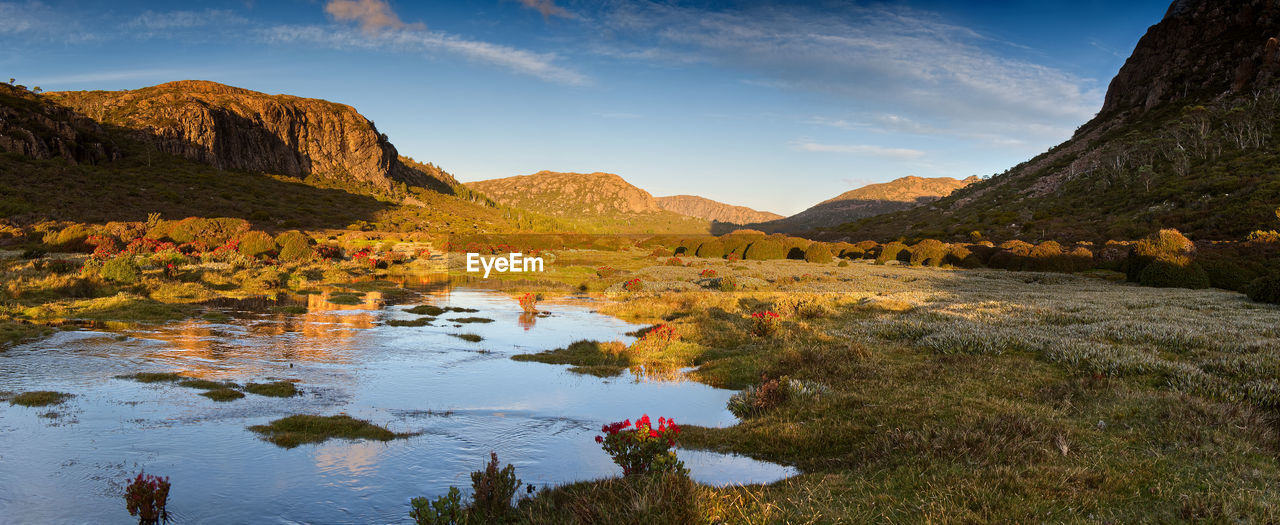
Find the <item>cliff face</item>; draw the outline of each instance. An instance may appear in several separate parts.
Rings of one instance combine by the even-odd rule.
[[[1122,68],[1110,84],[1101,114],[1135,108],[1149,109],[1161,103],[1188,97],[1215,96],[1229,91],[1243,92],[1269,83],[1280,74],[1280,3],[1274,0],[1176,0],[1169,8],[1164,18],[1143,36]]]
[[[854,189],[822,202],[793,216],[780,220],[750,225],[755,229],[770,232],[796,232],[839,225],[846,222],[907,209],[945,197],[954,191],[980,180],[976,176],[960,180],[948,177],[928,178],[909,176],[884,183],[873,184]]]
[[[674,196],[660,197],[655,199],[658,205],[664,209],[683,215],[719,222],[739,225],[780,219],[784,216],[768,212],[755,210],[747,207],[731,205],[697,196],[687,195],[678,195]]]
[[[353,182],[385,191],[398,182],[449,193],[456,181],[440,179],[403,165],[395,149],[370,121],[348,106],[322,100],[280,95],[269,95],[206,81],[179,81],[131,91],[50,92],[46,97],[107,125],[129,130],[135,138],[150,143],[159,150],[223,169],[258,171],[297,177],[317,176],[346,183]]]
[[[67,108],[48,103],[43,97],[19,87],[0,83],[0,151],[15,153],[37,159],[62,157],[72,164],[83,163],[93,164],[118,158],[121,154],[97,123]]]

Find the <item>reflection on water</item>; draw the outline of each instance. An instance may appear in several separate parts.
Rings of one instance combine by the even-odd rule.
[[[593,312],[581,304],[556,303],[546,317],[525,315],[512,298],[487,292],[436,288],[438,281],[406,279],[400,282],[423,292],[423,302],[475,309],[480,313],[447,312],[429,327],[385,327],[385,320],[417,318],[371,291],[353,301],[339,291],[306,296],[307,313],[283,314],[265,304],[227,303],[219,307],[230,319],[219,322],[191,320],[159,326],[62,333],[0,354],[0,391],[57,390],[76,394],[53,418],[38,415],[49,411],[0,404],[0,523],[17,516],[21,522],[127,522],[118,481],[140,469],[172,477],[171,507],[180,522],[404,522],[410,497],[442,495],[451,484],[469,488],[469,477],[494,449],[526,482],[541,486],[614,475],[618,470],[592,440],[601,423],[647,414],[673,417],[687,424],[730,425],[736,420],[723,408],[731,392],[679,380],[678,371],[663,371],[665,381],[637,381],[639,374],[606,379],[570,374],[561,366],[511,361],[510,354],[560,347],[578,339],[623,340],[637,327]],[[260,440],[244,428],[295,413],[348,414],[417,436],[385,443],[336,441],[284,450]],[[297,380],[303,396],[285,399],[250,396],[219,404],[173,384],[142,384],[113,377],[139,371],[179,371],[186,375],[244,382],[282,379]],[[695,478],[710,483],[769,482],[794,473],[790,469],[733,456],[693,451],[680,451]],[[496,322],[464,326],[484,339],[474,344],[451,336],[462,331],[447,320],[480,315]],[[652,378],[657,370],[633,371]]]

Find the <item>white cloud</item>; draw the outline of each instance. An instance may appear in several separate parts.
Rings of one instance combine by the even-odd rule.
[[[125,25],[132,29],[143,29],[153,31],[159,31],[194,28],[198,27],[240,25],[248,23],[248,20],[229,10],[206,9],[202,11],[181,11],[158,12],[148,10]]]
[[[20,2],[0,2],[0,35],[21,35],[27,38],[35,36],[59,40],[71,43],[88,41],[96,39],[96,35],[83,29],[79,21],[58,10],[36,1]],[[5,45],[12,45],[8,41]]]
[[[271,43],[300,43],[337,48],[354,48],[402,51],[436,52],[441,51],[455,54],[474,60],[501,66],[516,72],[533,76],[549,81],[571,85],[586,85],[592,82],[584,75],[566,67],[558,65],[559,56],[553,53],[539,53],[487,42],[467,39],[443,32],[411,29],[385,30],[372,34],[325,26],[277,26],[264,31],[264,38]]]
[[[802,142],[794,145],[795,149],[802,151],[849,154],[899,160],[917,159],[924,156],[925,152],[918,150],[903,148],[891,148],[873,145],[855,144],[825,144],[810,142]]]
[[[365,33],[374,34],[387,29],[426,29],[422,23],[405,24],[384,0],[330,0],[324,7],[325,12],[337,21],[352,21],[357,22]]]

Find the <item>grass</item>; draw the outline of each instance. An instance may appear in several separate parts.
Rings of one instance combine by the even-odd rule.
[[[43,325],[26,322],[26,323],[9,320],[0,320],[0,353],[10,347],[29,341],[45,337],[53,333],[53,329]]]
[[[367,421],[356,419],[344,414],[330,416],[306,415],[295,415],[273,421],[267,425],[257,425],[249,427],[251,431],[262,434],[264,439],[284,448],[293,448],[302,444],[322,442],[334,438],[339,438],[352,440],[361,439],[384,441],[411,436],[407,433],[396,433]]]
[[[435,318],[426,316],[410,320],[387,320],[384,324],[388,326],[399,327],[416,327],[429,326]]]
[[[218,402],[227,402],[236,400],[245,397],[243,393],[233,388],[226,387],[222,387],[209,390],[200,394],[200,395]]]
[[[185,379],[178,382],[177,384],[182,387],[205,390],[235,389],[238,386],[233,383],[212,381],[201,379]]]
[[[460,334],[450,334],[451,336],[470,342],[474,343],[482,341],[484,338],[478,334],[470,333],[462,333]]]
[[[433,316],[438,316],[445,313],[445,309],[434,305],[426,304],[415,306],[404,311],[417,315]]]
[[[243,391],[258,395],[272,397],[279,397],[283,398],[297,396],[299,392],[294,383],[289,381],[278,381],[269,383],[250,383],[245,385]]]
[[[512,356],[512,360],[552,364],[571,365],[570,371],[602,377],[608,377],[620,374],[635,364],[631,356],[626,353],[626,345],[620,342],[602,342],[582,340],[575,342],[564,348],[545,351],[533,354],[520,354]]]
[[[457,323],[490,323],[494,321],[493,319],[480,317],[463,317],[459,318],[447,319],[449,321]]]
[[[177,373],[169,372],[138,372],[138,373],[116,376],[119,379],[127,379],[144,383],[173,382],[183,381],[186,378]]]
[[[28,407],[41,407],[61,404],[74,395],[71,394],[53,391],[34,391],[16,394],[9,400],[11,405],[18,405]]]

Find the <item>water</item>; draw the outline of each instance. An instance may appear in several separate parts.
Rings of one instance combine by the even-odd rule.
[[[0,405],[0,523],[131,523],[123,504],[123,480],[140,470],[171,477],[170,511],[177,523],[406,523],[411,497],[442,495],[452,484],[469,491],[469,472],[480,469],[491,449],[526,482],[540,487],[616,475],[620,471],[592,440],[603,423],[642,415],[674,417],[679,423],[726,427],[737,421],[724,407],[731,392],[688,381],[648,381],[628,375],[606,379],[568,373],[563,366],[511,361],[511,354],[561,347],[580,339],[623,340],[638,327],[591,311],[589,302],[544,305],[551,316],[531,319],[508,297],[481,290],[432,291],[419,302],[479,309],[478,313],[447,313],[439,319],[473,316],[492,318],[494,323],[416,327],[383,326],[384,320],[417,318],[403,311],[409,305],[384,307],[374,292],[361,305],[341,306],[311,296],[306,314],[290,315],[227,306],[230,320],[215,322],[196,320],[133,329],[65,332],[0,354],[0,391],[58,390],[77,396],[61,406],[37,408]],[[346,414],[417,436],[385,442],[335,440],[289,449],[278,448],[245,428],[297,413]],[[284,399],[255,396],[221,404],[198,395],[201,391],[168,384],[145,384],[113,377],[139,371],[181,371],[186,375],[244,383],[278,379],[297,380],[302,396]],[[794,469],[731,455],[683,450],[679,453],[696,480],[714,484],[771,482],[795,474]],[[480,343],[465,342],[448,334],[470,332],[485,337]]]

